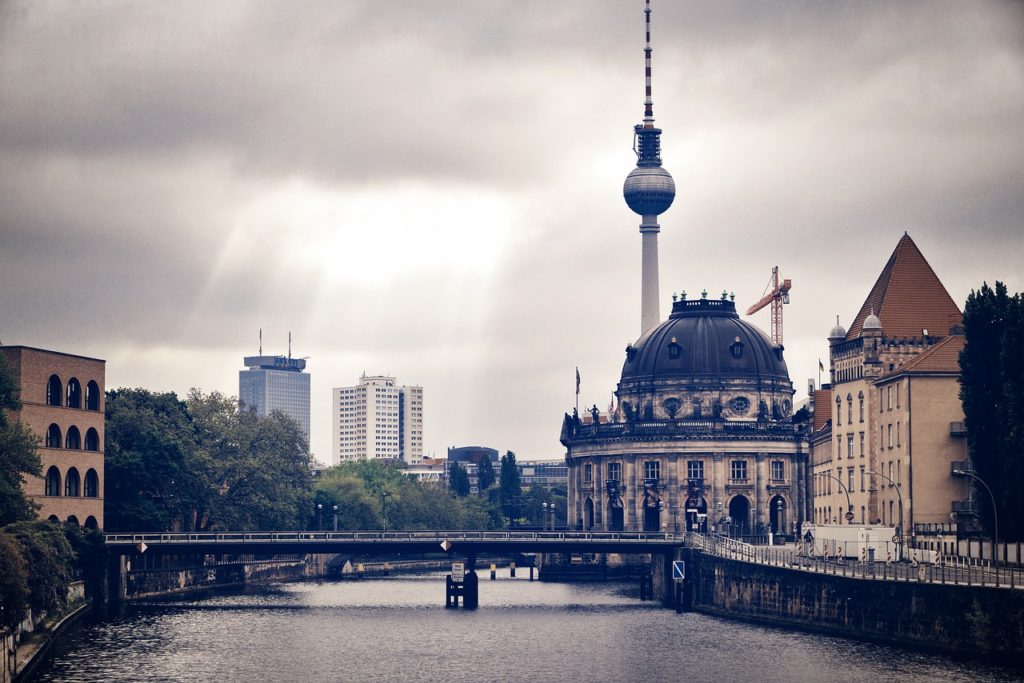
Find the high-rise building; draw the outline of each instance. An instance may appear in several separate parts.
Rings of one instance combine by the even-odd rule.
[[[333,434],[332,456],[335,464],[345,461],[368,459],[399,460],[409,463],[420,461],[423,453],[423,389],[419,386],[398,386],[394,377],[363,375],[357,386],[333,388],[332,412]]]
[[[9,417],[24,424],[40,437],[39,453],[42,463],[42,477],[26,476],[23,487],[26,495],[41,506],[38,513],[41,518],[81,525],[90,528],[102,528],[104,523],[104,460],[105,360],[22,346],[0,346],[20,394],[21,408]]]
[[[247,369],[239,371],[239,400],[243,409],[255,411],[258,415],[268,415],[273,411],[277,410],[292,418],[299,424],[308,444],[310,431],[310,375],[304,372],[307,360],[294,358],[290,356],[268,356],[261,355],[243,358]]]

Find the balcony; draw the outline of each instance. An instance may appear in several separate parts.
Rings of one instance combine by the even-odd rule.
[[[950,422],[950,435],[954,437],[967,437],[967,431],[965,423],[962,421],[958,421],[956,422]]]
[[[972,515],[977,515],[978,511],[978,507],[976,502],[971,500],[962,500],[958,501],[954,500],[951,503],[952,512],[957,514]]]

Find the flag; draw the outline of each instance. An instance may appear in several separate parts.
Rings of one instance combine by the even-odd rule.
[[[576,395],[578,396],[580,392],[580,374],[577,365],[576,370]]]
[[[822,362],[820,358],[819,359],[819,372],[823,372],[824,371],[824,367]]]

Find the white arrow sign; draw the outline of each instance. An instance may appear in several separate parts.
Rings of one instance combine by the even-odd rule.
[[[453,544],[447,539],[440,543],[442,549],[446,552],[448,552],[453,546]]]

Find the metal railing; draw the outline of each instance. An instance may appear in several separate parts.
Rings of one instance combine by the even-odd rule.
[[[805,551],[803,543],[800,548],[789,548],[750,545],[718,534],[700,534],[691,532],[686,535],[685,546],[699,549],[710,555],[727,559],[801,571],[871,580],[908,582],[1020,589],[1024,588],[1024,570],[995,565],[987,561],[940,554],[933,563],[918,561],[924,554],[914,549],[905,550],[908,560],[901,562],[894,561],[895,553],[891,547],[884,555],[872,561],[815,553],[813,542]]]
[[[677,540],[676,534],[665,532],[582,532],[560,531],[452,531],[430,530],[426,531],[336,531],[262,532],[148,533],[109,533],[104,535],[106,545],[160,544],[207,544],[212,543],[225,544],[268,543],[293,544],[297,542],[364,542],[399,543],[441,541],[463,542],[470,541],[524,541],[581,542],[604,541],[645,543],[658,542],[670,543]]]

